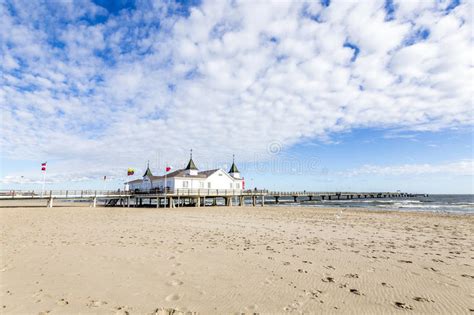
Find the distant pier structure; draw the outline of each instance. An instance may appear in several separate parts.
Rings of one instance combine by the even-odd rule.
[[[66,190],[41,192],[35,191],[18,191],[14,190],[0,191],[0,200],[26,200],[30,199],[46,200],[46,207],[53,207],[55,201],[67,200],[88,201],[90,206],[95,208],[98,203],[107,206],[134,207],[164,207],[171,208],[191,206],[196,207],[216,206],[220,205],[231,206],[263,206],[267,203],[275,204],[303,202],[320,202],[334,200],[370,199],[381,198],[409,198],[427,196],[426,194],[417,194],[398,192],[317,192],[297,191],[291,192],[260,190],[222,189],[177,189],[170,191],[161,191],[155,190],[135,192],[131,191],[103,191],[81,190]]]

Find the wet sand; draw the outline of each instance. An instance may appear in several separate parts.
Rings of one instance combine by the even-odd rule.
[[[298,207],[212,207],[167,209],[145,208],[91,208],[87,207],[19,208],[0,208],[1,246],[0,283],[1,314],[125,314],[212,313],[382,313],[469,314],[474,307],[474,246],[473,242],[474,216],[447,215],[420,213],[378,212]]]

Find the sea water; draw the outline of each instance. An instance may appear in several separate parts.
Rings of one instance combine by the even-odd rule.
[[[388,198],[366,199],[336,200],[309,201],[304,197],[298,198],[296,203],[292,202],[294,198],[280,198],[280,205],[291,206],[289,205],[302,206],[331,207],[360,208],[383,210],[416,211],[424,211],[446,213],[474,214],[474,195],[450,195],[432,194],[434,195],[400,198]],[[269,197],[265,203],[273,203]]]

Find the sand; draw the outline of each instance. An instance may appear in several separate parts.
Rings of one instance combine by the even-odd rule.
[[[220,207],[165,209],[145,208],[96,208],[82,207],[30,208],[0,208],[1,245],[0,286],[1,314],[171,314],[196,312],[201,314],[268,313],[379,313],[469,314],[474,308],[474,291],[473,244],[474,216],[389,212],[378,212],[296,207]]]

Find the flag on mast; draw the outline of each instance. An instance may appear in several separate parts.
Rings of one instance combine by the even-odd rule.
[[[167,171],[165,172],[168,172],[173,168],[170,166],[166,166],[165,170]]]
[[[42,171],[46,171],[46,168],[47,162],[43,162],[45,163],[41,163],[41,169]]]
[[[134,174],[134,169],[130,168],[128,168],[127,172],[127,176],[135,175]]]

